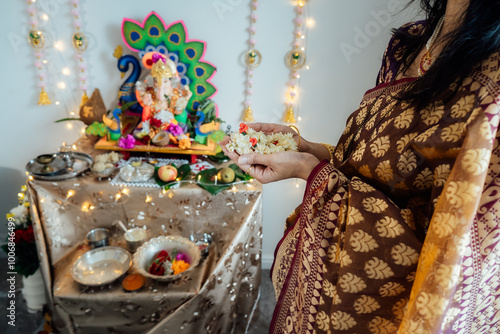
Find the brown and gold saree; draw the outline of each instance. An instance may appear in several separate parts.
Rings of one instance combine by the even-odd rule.
[[[498,140],[500,93],[500,54],[494,53],[479,66],[462,83],[451,99],[438,99],[421,111],[396,96],[411,86],[414,79],[393,80],[399,65],[397,40],[392,40],[385,55],[377,86],[365,94],[358,110],[350,116],[331,161],[322,161],[310,175],[301,207],[290,216],[285,234],[277,247],[271,275],[278,300],[271,326],[272,333],[500,333],[500,148]],[[417,33],[423,26],[418,23],[407,27]]]

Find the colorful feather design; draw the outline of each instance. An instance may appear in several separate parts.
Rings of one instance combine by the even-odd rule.
[[[210,63],[203,60],[204,55],[206,48],[206,43],[199,40],[189,40],[187,32],[183,21],[174,22],[167,26],[164,22],[162,18],[152,11],[145,19],[142,24],[134,20],[124,18],[122,25],[122,36],[124,41],[128,48],[139,53],[141,59],[147,53],[153,51],[159,52],[167,56],[175,63],[181,79],[182,84],[188,85],[193,94],[187,106],[187,110],[192,113],[196,112],[201,103],[215,95],[217,91],[216,87],[209,82],[217,69]]]

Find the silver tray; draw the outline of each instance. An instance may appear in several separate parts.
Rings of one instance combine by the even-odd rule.
[[[35,159],[28,162],[26,166],[26,171],[36,179],[50,181],[64,180],[75,177],[79,175],[90,168],[93,162],[93,160],[91,156],[85,153],[79,152],[71,152],[70,154],[74,165],[70,168],[62,155],[66,153],[54,153],[55,157],[54,160],[46,165],[51,167],[52,171],[45,172],[43,169],[45,165],[40,163]]]
[[[127,272],[132,264],[132,257],[130,253],[121,247],[109,246],[96,248],[81,255],[74,263],[71,274],[74,280],[81,284],[91,286],[98,286],[110,283],[117,279]]]

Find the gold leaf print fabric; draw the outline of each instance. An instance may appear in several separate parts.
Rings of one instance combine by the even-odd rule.
[[[346,127],[335,150],[331,164],[322,161],[308,181],[299,217],[286,233],[278,248],[272,274],[277,295],[280,299],[271,328],[272,333],[306,333],[310,334],[361,333],[419,334],[470,333],[500,334],[500,266],[498,262],[500,242],[498,183],[500,176],[500,137],[498,133],[500,93],[500,53],[495,53],[461,83],[452,85],[456,92],[450,99],[446,92],[431,105],[420,110],[405,100],[386,101],[388,95],[378,98],[397,72],[389,59],[385,58],[379,81],[382,85],[366,93],[359,109],[348,118]],[[404,90],[411,80],[395,81],[389,91],[393,93]],[[423,24],[408,25],[416,35],[424,28]],[[374,117],[362,125],[369,109]],[[353,139],[352,152],[345,152]],[[397,49],[399,44],[392,40],[393,47]]]

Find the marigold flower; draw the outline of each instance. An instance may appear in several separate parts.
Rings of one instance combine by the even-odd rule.
[[[174,275],[181,273],[188,269],[190,266],[190,264],[182,260],[176,260],[172,262],[172,269],[174,273]]]

